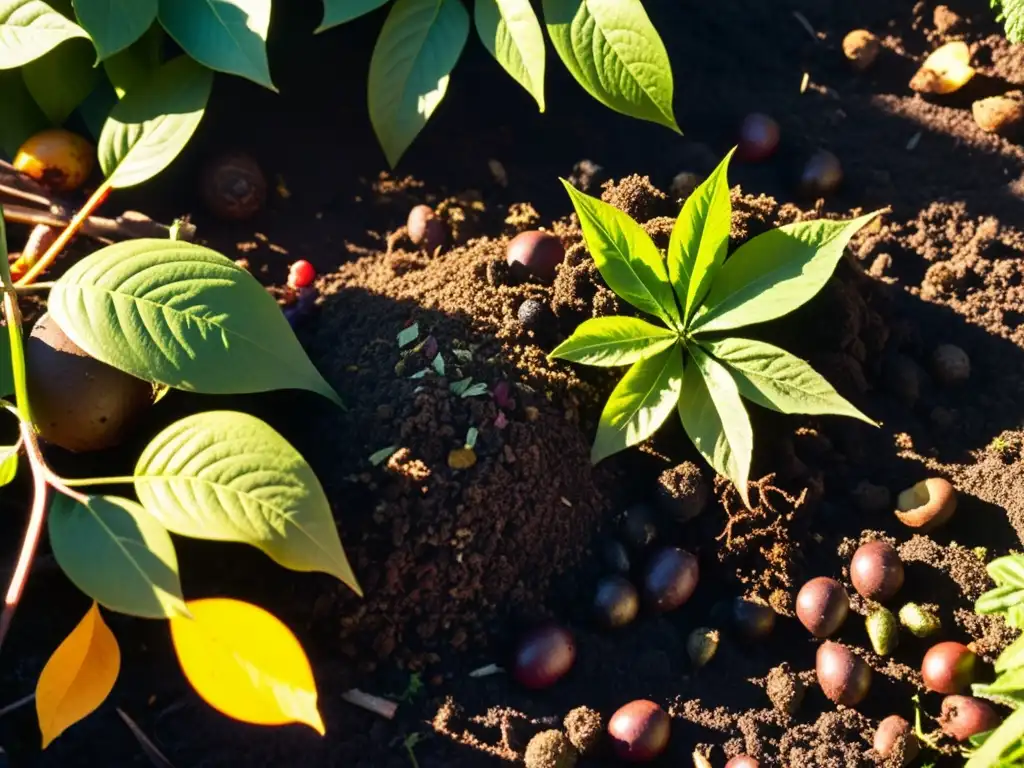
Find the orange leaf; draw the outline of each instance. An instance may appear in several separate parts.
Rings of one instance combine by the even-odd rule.
[[[120,652],[116,639],[104,621],[95,601],[84,617],[54,652],[46,664],[37,683],[35,702],[44,749],[68,728],[83,719],[100,706],[110,693],[118,676],[120,665]]]
[[[273,615],[254,605],[226,598],[214,598],[186,602],[192,617],[175,616],[170,619],[172,638],[180,664],[191,685],[207,703],[229,717],[258,725],[279,725],[296,722],[307,724],[323,736],[325,728],[317,708],[317,693],[311,667],[299,642],[289,629]]]

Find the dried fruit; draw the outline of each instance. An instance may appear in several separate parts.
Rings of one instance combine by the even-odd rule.
[[[875,733],[873,741],[873,747],[876,753],[885,760],[887,765],[904,766],[914,761],[920,753],[920,743],[910,723],[898,715],[890,715],[881,721]]]
[[[40,224],[33,227],[20,255],[10,263],[10,268],[12,279],[17,280],[27,272],[41,259],[56,240],[60,234],[60,230],[54,227]]]
[[[972,78],[975,71],[970,65],[970,50],[964,41],[954,41],[945,44],[931,53],[910,81],[910,88],[920,93],[944,95],[954,92],[960,88]]]
[[[565,251],[560,239],[554,234],[538,230],[529,230],[519,234],[510,242],[507,251],[507,261],[510,267],[518,268],[544,282],[552,282],[555,278],[557,266],[561,264],[565,256]]]
[[[513,668],[513,675],[518,682],[525,687],[533,689],[547,688],[563,677],[571,668],[575,660],[575,642],[571,632],[553,624],[530,631],[522,638],[515,653]]]
[[[608,732],[612,740],[615,753],[619,758],[628,762],[647,762],[653,760],[663,753],[668,745],[671,733],[671,723],[668,714],[656,703],[646,700],[635,700],[623,706],[612,715],[608,725]]]
[[[946,641],[931,647],[926,653],[922,662],[921,675],[926,688],[939,693],[954,694],[964,691],[974,682],[977,664],[977,656],[965,645],[952,641]]]
[[[569,740],[581,754],[586,754],[594,750],[600,742],[604,732],[603,720],[599,712],[585,706],[581,706],[573,709],[568,712],[563,722],[564,727]]]
[[[679,200],[684,200],[689,197],[698,186],[702,183],[703,179],[700,175],[691,171],[682,171],[674,176],[670,184],[669,191],[673,198]]]
[[[839,187],[843,179],[843,171],[839,159],[832,153],[826,150],[818,150],[807,161],[801,173],[799,185],[801,193],[820,198],[833,192]]]
[[[908,603],[899,610],[899,621],[905,627],[915,636],[919,638],[924,638],[936,633],[941,629],[941,620],[935,613],[915,603]]]
[[[726,763],[725,768],[759,768],[760,764],[756,759],[747,755],[740,755],[732,758]]]
[[[970,375],[970,360],[966,352],[960,347],[950,344],[943,344],[936,348],[931,357],[931,372],[935,379],[944,386],[953,387],[961,384],[967,381]]]
[[[15,168],[55,192],[70,192],[82,186],[91,174],[95,164],[95,150],[92,144],[83,137],[62,129],[49,129],[33,135],[19,149],[12,164]]]
[[[436,215],[433,209],[429,206],[421,204],[412,208],[407,218],[407,229],[410,240],[428,253],[432,254],[445,245],[447,234],[444,224]]]
[[[956,490],[949,481],[942,478],[928,478],[901,492],[897,499],[896,517],[905,525],[925,531],[933,530],[949,520],[956,510],[957,502]]]
[[[791,717],[795,716],[802,704],[806,693],[806,686],[799,676],[793,672],[789,664],[785,662],[769,671],[766,681],[766,692],[776,710]]]
[[[315,269],[309,261],[305,260],[300,260],[295,262],[290,266],[287,284],[290,288],[297,289],[303,288],[312,284],[316,276]]]
[[[134,377],[97,360],[76,345],[47,313],[35,323],[25,348],[29,396],[37,429],[46,441],[74,452],[93,451],[111,447],[120,443],[155,398],[152,383]]]
[[[817,577],[807,582],[798,593],[796,600],[796,613],[799,620],[815,637],[824,638],[836,632],[846,619],[849,608],[849,601],[846,591],[838,581],[827,577]]]
[[[687,638],[686,648],[691,661],[696,668],[700,668],[706,665],[714,656],[717,651],[720,640],[720,634],[717,630],[705,627],[699,627],[691,632]]]
[[[625,510],[621,524],[621,536],[625,543],[635,551],[640,552],[650,547],[657,540],[659,532],[657,515],[651,507],[642,503],[632,505]]]
[[[842,42],[842,48],[845,56],[850,62],[854,69],[858,71],[865,71],[875,62],[881,50],[881,45],[877,37],[869,31],[862,29],[858,29],[850,32],[845,36]]]
[[[740,636],[748,640],[761,640],[771,633],[774,628],[776,619],[776,612],[767,604],[741,598],[737,598],[731,602],[730,618],[732,626]]]
[[[984,131],[1008,137],[1017,137],[1024,126],[1024,98],[1020,91],[1013,91],[1006,94],[993,96],[976,101],[972,105],[972,113],[976,123]]]
[[[525,768],[574,768],[577,762],[578,755],[576,750],[563,733],[558,730],[551,729],[536,734],[529,742],[524,757]]]
[[[972,696],[950,695],[943,698],[939,723],[945,733],[962,742],[978,734],[994,729],[1000,724],[1001,718],[994,708],[984,700]]]
[[[652,558],[647,567],[644,580],[644,592],[645,598],[654,610],[661,612],[677,609],[689,600],[697,586],[699,575],[698,561],[694,555],[676,547],[668,547],[657,552]]]
[[[447,462],[450,468],[456,470],[465,470],[474,466],[478,460],[475,452],[472,448],[462,447],[450,451]]]
[[[615,628],[625,626],[634,620],[639,610],[639,595],[633,584],[623,576],[615,575],[602,579],[598,584],[593,604],[594,614],[598,623],[607,628]]]
[[[257,162],[245,152],[233,151],[217,157],[203,168],[200,183],[200,195],[207,208],[219,218],[238,221],[248,219],[263,209],[267,198],[267,182],[262,170]]]
[[[819,683],[826,696],[834,703],[854,707],[864,699],[869,691],[871,680],[871,670],[865,662],[844,646],[827,640],[817,651],[816,660],[816,672]]]
[[[859,594],[867,599],[882,602],[892,598],[902,586],[904,581],[904,569],[898,553],[892,545],[883,541],[873,541],[864,544],[855,551],[850,566],[850,577],[854,587]]]
[[[526,299],[519,307],[517,313],[517,318],[525,329],[535,331],[542,327],[551,316],[549,308],[542,302],[535,299]]]
[[[867,616],[865,622],[868,635],[874,651],[881,656],[889,655],[897,647],[899,639],[898,624],[895,616],[887,608],[878,607]]]
[[[738,159],[750,162],[757,162],[765,160],[773,154],[779,145],[780,137],[780,129],[778,123],[768,115],[760,113],[752,113],[745,118],[740,126],[737,153]]]

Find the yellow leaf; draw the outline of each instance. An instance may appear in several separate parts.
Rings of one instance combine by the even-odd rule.
[[[299,642],[289,629],[273,615],[254,605],[226,598],[213,598],[186,602],[192,618],[175,616],[170,619],[172,638],[180,664],[191,685],[207,703],[229,717],[258,725],[279,725],[296,722],[307,724],[323,736],[325,728],[317,708],[317,693],[311,667]]]
[[[66,637],[47,662],[37,683],[35,702],[44,749],[64,731],[87,716],[100,706],[110,693],[118,676],[120,665],[120,651],[116,640],[100,614],[98,606],[95,602],[72,632]]]

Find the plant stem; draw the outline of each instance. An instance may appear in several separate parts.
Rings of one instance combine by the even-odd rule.
[[[76,214],[43,256],[16,284],[19,287],[30,285],[43,272],[49,267],[93,212],[105,201],[111,190],[110,181],[104,181],[94,192],[84,205]]]
[[[56,283],[51,281],[49,282],[36,283],[31,285],[15,286],[15,289],[19,294],[28,292],[50,290]]]
[[[69,479],[54,476],[55,483],[68,488],[83,487],[97,485],[133,484],[135,479],[133,476],[110,477],[100,478],[81,478]]]

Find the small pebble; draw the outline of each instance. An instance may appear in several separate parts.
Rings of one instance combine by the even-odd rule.
[[[978,126],[987,132],[1009,137],[1017,136],[1024,125],[1024,100],[1020,91],[1015,91],[1002,95],[998,95],[975,101],[972,106],[972,114]]]
[[[960,347],[950,344],[943,344],[936,348],[931,357],[931,369],[933,377],[941,384],[948,387],[953,387],[964,383],[969,379],[971,370],[970,360],[966,352]]]
[[[842,46],[844,54],[854,69],[861,72],[870,68],[877,58],[881,50],[881,45],[877,37],[869,31],[862,29],[852,31],[845,36],[842,42]]]
[[[526,299],[519,307],[517,314],[518,321],[526,330],[535,331],[539,329],[551,315],[549,308],[540,301],[533,299]]]

